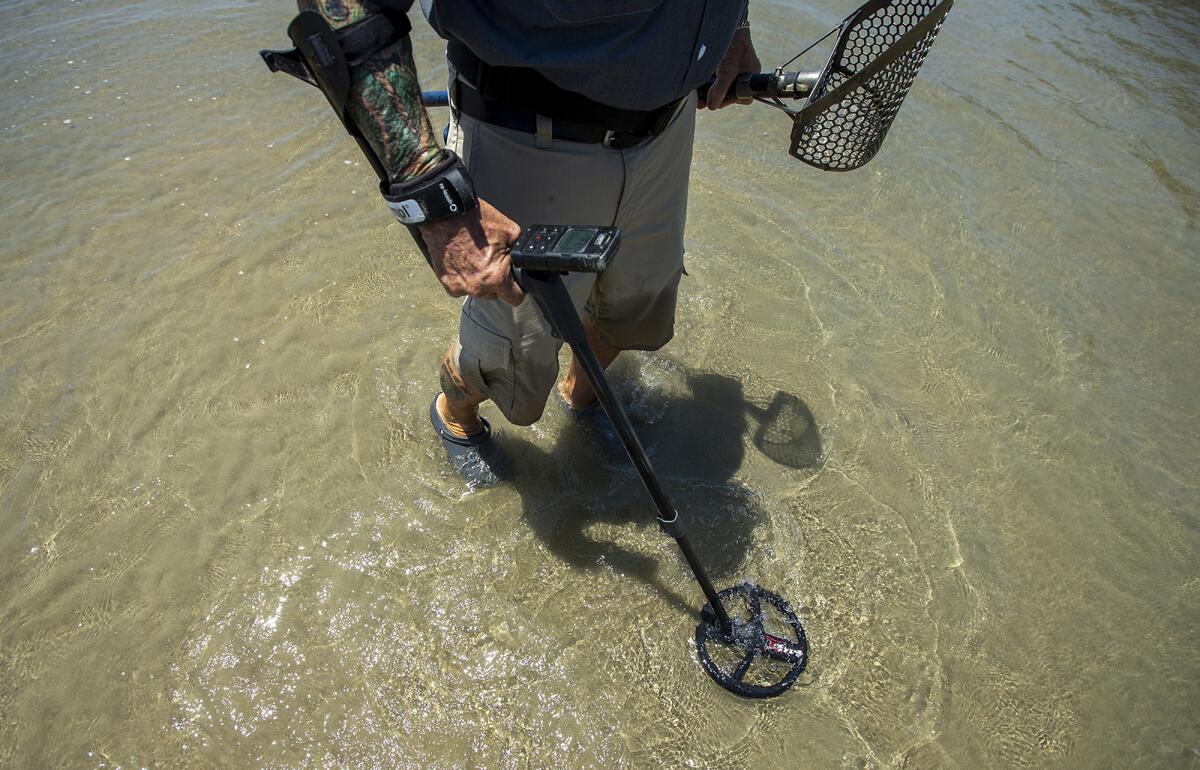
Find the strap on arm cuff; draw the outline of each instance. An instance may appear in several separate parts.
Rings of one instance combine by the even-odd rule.
[[[397,220],[406,225],[424,224],[467,213],[478,205],[473,186],[464,166],[458,156],[450,150],[446,150],[447,159],[435,169],[414,180],[403,182],[381,182],[380,188],[382,196]]]

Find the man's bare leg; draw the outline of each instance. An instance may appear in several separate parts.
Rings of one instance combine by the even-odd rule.
[[[465,437],[478,433],[484,429],[479,416],[479,405],[487,399],[484,395],[477,393],[466,384],[456,366],[452,345],[443,356],[440,366],[440,380],[443,392],[438,398],[436,406],[439,416],[451,432],[461,437]]]
[[[558,386],[559,394],[573,409],[580,410],[590,406],[595,400],[596,396],[579,362],[573,355],[571,365],[566,375]],[[585,316],[584,323],[588,341],[600,362],[605,369],[612,363],[621,351],[603,340],[595,330],[590,321]]]

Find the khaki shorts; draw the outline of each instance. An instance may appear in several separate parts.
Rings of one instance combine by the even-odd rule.
[[[536,135],[495,127],[461,114],[452,119],[446,144],[463,158],[479,196],[524,227],[536,224],[617,225],[621,231],[621,247],[615,259],[602,275],[572,274],[565,281],[579,311],[587,314],[602,339],[621,349],[658,350],[672,338],[678,284],[683,271],[683,239],[695,117],[694,100],[688,99],[663,134],[627,151],[551,139],[548,124]],[[532,299],[514,308],[500,300],[468,298],[463,303],[455,354],[464,382],[490,398],[511,423],[528,426],[539,419],[558,374],[558,353],[562,343],[553,336]]]

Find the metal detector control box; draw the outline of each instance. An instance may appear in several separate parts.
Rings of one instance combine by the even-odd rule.
[[[514,268],[560,273],[571,272],[602,272],[615,256],[619,247],[620,233],[618,228],[605,226],[549,225],[535,225],[525,229],[512,248],[511,259]]]

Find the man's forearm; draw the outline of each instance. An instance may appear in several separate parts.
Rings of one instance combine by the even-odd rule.
[[[349,115],[383,163],[391,181],[398,182],[414,179],[431,170],[445,159],[445,153],[437,143],[433,129],[421,99],[421,92],[409,38],[405,37],[371,54],[365,61],[351,69],[351,88]],[[299,10],[319,12],[334,29],[340,29],[361,21],[379,9],[368,0],[297,0]]]

